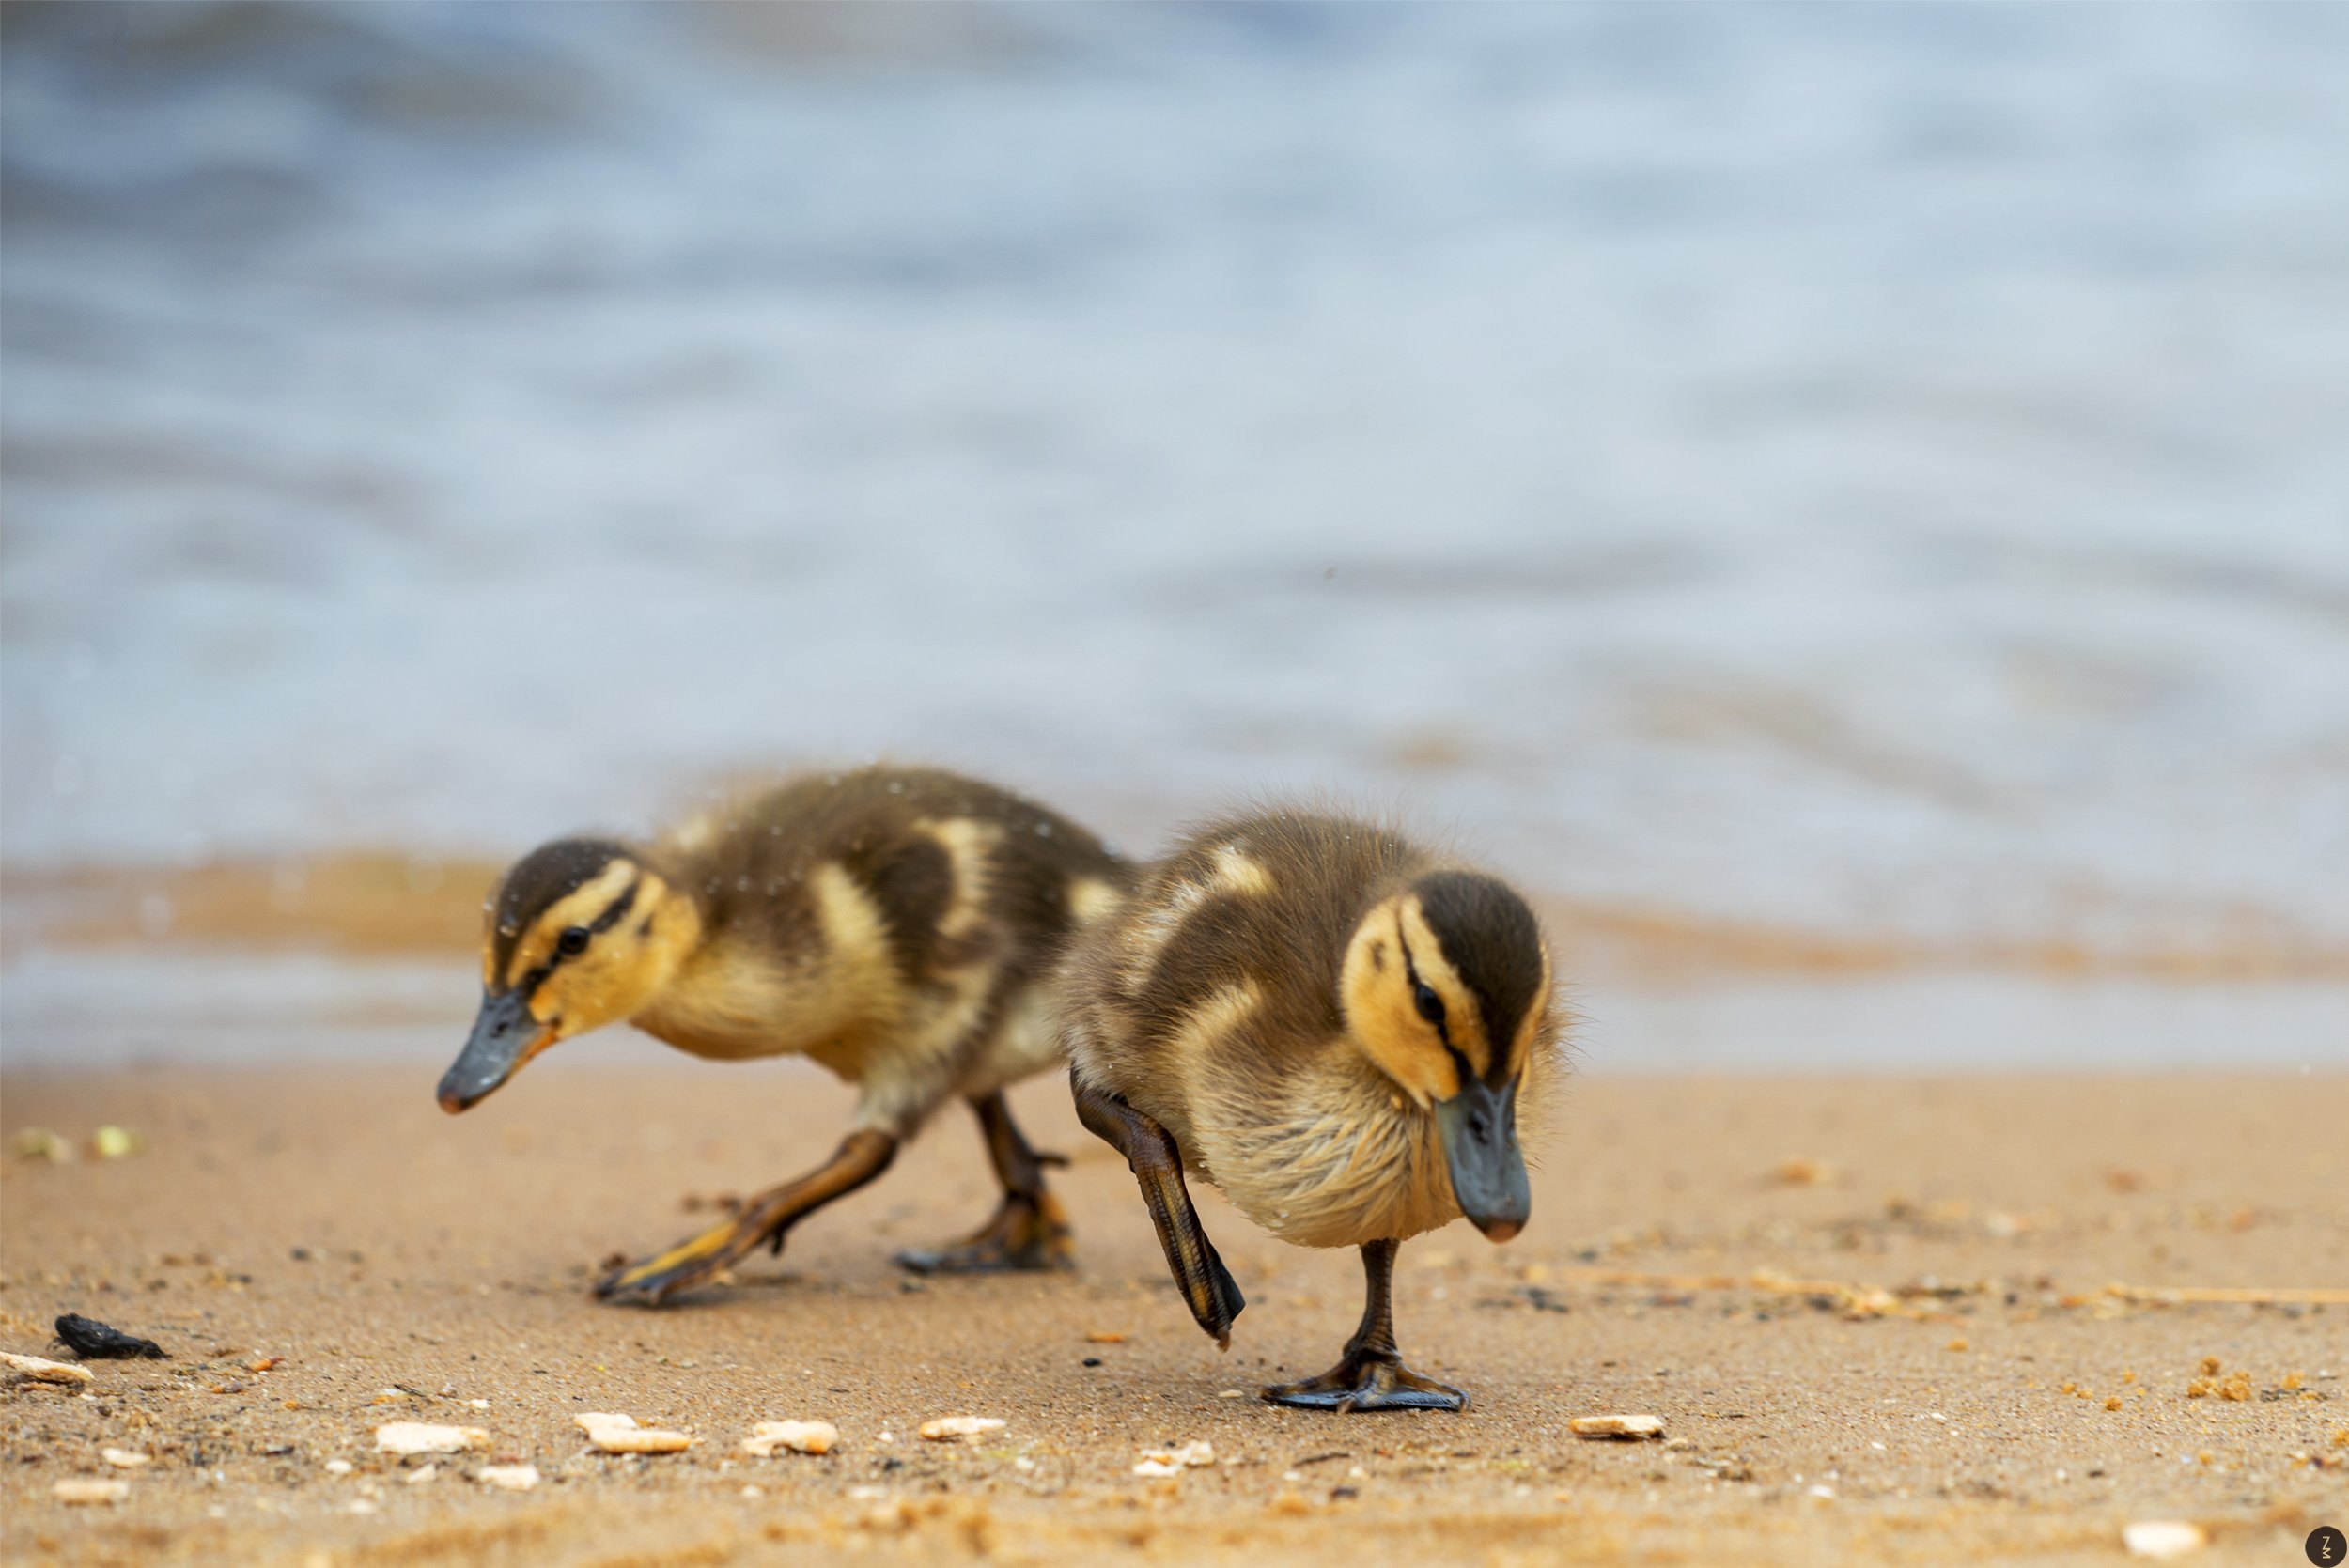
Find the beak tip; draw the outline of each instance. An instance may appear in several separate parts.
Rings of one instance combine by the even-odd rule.
[[[1491,1219],[1476,1221],[1479,1228],[1488,1240],[1496,1244],[1507,1243],[1519,1234],[1522,1228],[1522,1221],[1513,1218],[1499,1218]]]

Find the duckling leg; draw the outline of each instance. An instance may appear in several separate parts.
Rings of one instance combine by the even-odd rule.
[[[652,1306],[677,1291],[706,1281],[767,1241],[780,1253],[785,1234],[800,1219],[873,1180],[891,1165],[898,1141],[883,1131],[861,1129],[850,1133],[827,1162],[808,1174],[752,1196],[735,1219],[661,1252],[612,1272],[596,1285],[594,1295],[602,1299],[639,1300]]]
[[[1346,1343],[1338,1366],[1316,1377],[1264,1389],[1261,1397],[1270,1403],[1345,1413],[1411,1408],[1466,1410],[1470,1397],[1463,1390],[1423,1376],[1404,1366],[1395,1345],[1392,1315],[1392,1271],[1400,1242],[1389,1239],[1366,1243],[1361,1248],[1366,1279],[1366,1307],[1361,1325]]]
[[[1070,1266],[1069,1229],[1064,1210],[1047,1190],[1043,1172],[1047,1163],[1066,1163],[1065,1157],[1038,1153],[1030,1146],[1012,1118],[1003,1093],[997,1092],[970,1102],[980,1122],[993,1167],[1005,1194],[989,1222],[965,1241],[949,1248],[908,1250],[895,1254],[899,1265],[916,1273],[968,1273],[1064,1269]]]
[[[1199,1325],[1227,1351],[1232,1324],[1244,1308],[1245,1300],[1200,1223],[1185,1185],[1181,1149],[1161,1126],[1117,1096],[1092,1089],[1072,1073],[1071,1083],[1082,1125],[1124,1155],[1138,1182],[1172,1272]]]

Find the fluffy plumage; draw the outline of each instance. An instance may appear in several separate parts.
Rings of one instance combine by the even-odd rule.
[[[1558,1079],[1559,1013],[1553,998],[1531,911],[1491,879],[1466,874],[1386,826],[1333,815],[1274,812],[1209,821],[1186,834],[1173,853],[1147,868],[1124,910],[1079,936],[1056,985],[1074,1072],[1082,1080],[1116,1094],[1167,1128],[1193,1168],[1267,1231],[1301,1245],[1328,1247],[1409,1236],[1458,1218],[1432,1111],[1413,1100],[1348,1033],[1341,1000],[1342,969],[1357,926],[1372,907],[1420,878],[1482,918],[1498,911],[1513,942],[1463,944],[1454,962],[1467,977],[1496,971],[1485,995],[1534,1024],[1519,1057],[1532,1098]]]
[[[1221,1341],[1242,1302],[1180,1188],[1185,1170],[1206,1178],[1266,1231],[1300,1245],[1362,1247],[1371,1296],[1362,1327],[1331,1374],[1266,1392],[1281,1403],[1341,1408],[1462,1407],[1466,1395],[1411,1374],[1393,1352],[1387,1281],[1397,1242],[1466,1214],[1498,1241],[1517,1234],[1529,1206],[1516,1131],[1517,1107],[1560,1079],[1560,1017],[1547,947],[1532,910],[1507,884],[1419,847],[1390,827],[1330,814],[1276,810],[1206,822],[1144,872],[1127,905],[1074,939],[1054,989],[1085,1125],[1128,1154],[1193,1314]]]
[[[586,837],[552,842],[516,862],[486,910],[483,1011],[473,1040],[441,1086],[445,1108],[466,1109],[553,1043],[623,1019],[679,1048],[708,1058],[808,1055],[860,1089],[855,1149],[835,1157],[839,1180],[817,1183],[823,1202],[875,1175],[941,1103],[960,1096],[977,1108],[1008,1193],[1032,1210],[1018,1240],[1022,1258],[1059,1260],[1062,1232],[1028,1150],[999,1099],[1003,1088],[1058,1061],[1059,1040],[1043,1015],[1039,988],[1074,930],[1121,905],[1131,873],[1087,831],[1050,809],[982,782],[934,769],[873,768],[797,777],[700,815],[651,843]],[[628,1287],[657,1296],[715,1270],[709,1257],[739,1254],[741,1235],[711,1234],[674,1252],[701,1248]],[[772,1238],[812,1205],[795,1199],[786,1217],[757,1216]],[[1004,1261],[985,1248],[959,1260],[979,1267]]]

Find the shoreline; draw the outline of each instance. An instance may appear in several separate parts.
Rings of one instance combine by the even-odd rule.
[[[1658,985],[1727,977],[1804,977],[1822,982],[1898,975],[1992,974],[2049,980],[2232,983],[2349,982],[2349,945],[2254,909],[2212,907],[2171,921],[2132,929],[2109,909],[2082,912],[2074,929],[1940,938],[1766,921],[1648,901],[1572,896],[1549,890],[1534,901],[1553,938],[1584,970]],[[99,862],[0,866],[9,893],[0,952],[10,958],[36,945],[72,951],[167,953],[191,948],[382,958],[475,954],[483,905],[505,867],[496,862],[384,850],[210,861],[192,866]]]

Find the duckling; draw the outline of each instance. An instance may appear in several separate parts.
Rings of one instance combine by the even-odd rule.
[[[1299,1246],[1360,1248],[1366,1279],[1365,1313],[1330,1372],[1261,1390],[1271,1404],[1341,1411],[1468,1407],[1470,1395],[1406,1367],[1393,1336],[1390,1282],[1400,1242],[1465,1214],[1493,1242],[1506,1242],[1528,1221],[1531,1199],[1517,1112],[1560,1076],[1559,1017],[1548,945],[1528,903],[1503,881],[1419,848],[1384,826],[1341,816],[1281,811],[1208,823],[1143,872],[1130,899],[1074,939],[1055,986],[1081,1121],[1128,1159],[1174,1277],[1200,1326],[1225,1349],[1245,1300],[1200,1223],[1184,1181],[1187,1171],[1213,1183],[1257,1225]]]
[[[452,1114],[471,1108],[552,1045],[622,1019],[685,1052],[723,1061],[792,1053],[809,1056],[861,1090],[853,1127],[831,1157],[811,1172],[750,1197],[733,1219],[604,1276],[597,1296],[652,1303],[711,1277],[764,1242],[779,1253],[793,1223],[878,1177],[936,1108],[957,1094],[974,1110],[1003,1196],[992,1220],[958,1246],[899,1254],[917,1272],[1066,1267],[1069,1228],[1042,1174],[1058,1157],[1034,1151],[1011,1117],[1003,1088],[1059,1061],[1059,1042],[1042,1009],[1042,985],[1072,932],[1115,909],[1130,886],[1130,870],[1090,833],[1062,815],[1003,789],[941,770],[876,767],[794,778],[646,844],[583,837],[547,843],[513,864],[486,908],[482,1003],[469,1041],[439,1084],[439,1104]]]

